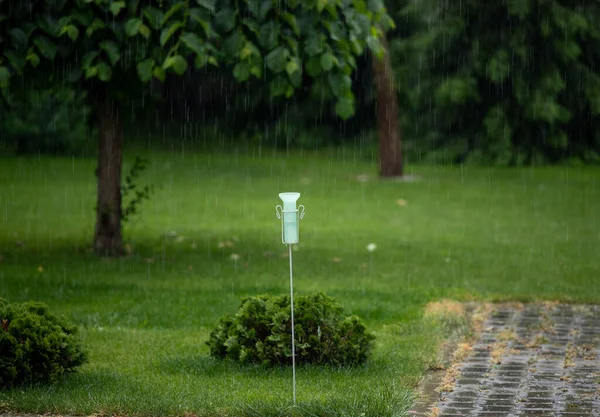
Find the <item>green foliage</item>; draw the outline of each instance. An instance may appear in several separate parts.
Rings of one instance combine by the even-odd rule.
[[[258,363],[266,365],[291,364],[291,330],[290,297],[286,295],[279,296],[260,296],[243,299],[237,314],[223,316],[207,342],[212,356],[219,358],[227,358],[244,363]],[[374,335],[368,333],[362,320],[356,316],[345,316],[342,307],[333,299],[321,293],[297,297],[294,304],[296,353],[298,364],[309,364],[347,366],[362,364],[367,360],[373,348]]]
[[[535,1],[531,0],[483,3],[473,0],[458,2],[440,2],[429,0],[409,4],[403,10],[404,15],[418,16],[421,23],[410,37],[394,41],[394,50],[404,61],[397,63],[399,83],[407,114],[404,125],[407,136],[421,139],[413,143],[431,159],[457,162],[470,161],[506,165],[557,162],[576,159],[588,162],[600,162],[600,108],[598,104],[600,89],[600,6],[599,2],[580,2],[566,3],[556,0]]]
[[[86,362],[87,358],[76,335],[77,328],[65,319],[50,312],[46,305],[38,302],[10,303],[0,298],[0,388],[4,389],[18,385],[51,381],[55,380],[67,373],[73,372],[75,368]]]
[[[0,109],[0,140],[16,150],[20,154],[44,153],[66,155],[80,154],[91,152],[93,142],[89,140],[91,133],[89,127],[90,110],[85,101],[85,94],[64,86],[56,86],[49,88],[37,88],[29,86],[15,95],[9,106]]]
[[[154,187],[147,185],[140,187],[138,183],[140,173],[147,169],[149,162],[147,158],[137,156],[130,170],[126,176],[123,184],[121,188],[121,194],[124,202],[124,206],[122,212],[122,221],[126,222],[133,216],[139,212],[139,207],[145,200],[149,200],[154,191]]]
[[[117,92],[130,85],[130,79],[122,77],[132,68],[140,80],[147,83],[153,76],[162,80],[166,71],[182,76],[192,61],[197,69],[207,65],[233,67],[233,74],[240,82],[252,77],[270,82],[271,96],[290,97],[300,84],[303,62],[310,62],[309,75],[315,78],[352,73],[356,67],[356,57],[367,47],[375,51],[380,49],[378,39],[382,28],[393,24],[386,13],[382,0],[344,0],[309,2],[288,1],[275,7],[272,0],[222,1],[123,1],[97,0],[69,2],[34,2],[18,0],[0,8],[0,19],[4,20],[0,32],[0,39],[14,38],[0,57],[0,88],[6,89],[12,76],[32,72],[53,74],[59,65],[70,81],[83,81],[90,86],[97,82],[110,83]],[[339,115],[347,119],[354,111],[352,90],[342,83],[334,90]]]

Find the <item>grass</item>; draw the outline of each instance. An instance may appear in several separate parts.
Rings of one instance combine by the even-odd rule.
[[[422,317],[426,303],[448,297],[457,300],[513,300],[556,299],[572,302],[598,302],[600,297],[598,244],[600,240],[600,169],[588,167],[494,169],[451,166],[408,166],[410,173],[421,179],[413,183],[377,180],[376,167],[350,148],[312,153],[272,154],[177,151],[129,151],[125,158],[130,164],[135,154],[143,153],[152,163],[142,179],[158,187],[155,196],[141,207],[141,214],[125,226],[125,239],[132,253],[123,259],[101,259],[89,252],[94,220],[95,187],[94,160],[37,157],[0,159],[0,295],[12,301],[39,299],[78,323],[91,360],[79,372],[53,384],[0,392],[0,409],[31,413],[149,415],[336,415],[397,416],[411,407],[412,389],[435,359],[443,332]],[[366,366],[354,369],[298,368],[298,407],[291,408],[291,371],[283,368],[243,367],[210,359],[205,342],[219,315],[237,310],[241,296],[289,292],[288,265],[274,208],[282,191],[301,191],[300,203],[306,206],[298,251],[294,252],[294,286],[299,295],[319,290],[339,300],[348,311],[362,316],[378,338],[374,356]],[[377,243],[375,252],[365,250],[368,243]],[[233,252],[241,257],[236,262],[229,257]]]

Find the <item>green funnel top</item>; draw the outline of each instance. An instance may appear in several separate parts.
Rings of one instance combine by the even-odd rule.
[[[282,201],[283,201],[284,205],[284,209],[295,209],[295,204],[298,199],[299,199],[300,195],[300,193],[296,192],[287,192],[283,193],[280,193],[279,196]]]

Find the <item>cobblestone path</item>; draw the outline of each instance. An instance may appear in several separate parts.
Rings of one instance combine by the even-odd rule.
[[[437,405],[429,404],[427,412],[414,411],[414,415],[445,417],[462,417],[475,416],[498,417],[600,417],[600,306],[547,305],[526,305],[521,308],[506,306],[497,306],[483,324],[483,330],[468,356],[460,363],[455,366],[455,382],[453,386],[437,395]]]

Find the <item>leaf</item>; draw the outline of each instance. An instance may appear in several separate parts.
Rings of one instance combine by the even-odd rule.
[[[212,26],[210,22],[211,18],[210,14],[204,10],[199,8],[192,8],[190,11],[190,15],[193,20],[197,23],[201,25],[207,37],[212,37]]]
[[[325,53],[321,55],[320,60],[321,68],[326,71],[330,71],[332,68],[334,63],[335,57],[329,52],[325,52]]]
[[[336,102],[335,106],[335,110],[337,115],[344,120],[348,119],[350,117],[354,114],[354,99],[346,97],[340,97]]]
[[[172,67],[178,75],[183,75],[187,68],[187,62],[182,56],[178,55],[176,57],[175,55],[175,60]]]
[[[29,39],[32,33],[38,28],[36,24],[32,22],[24,22],[26,23],[22,23],[21,28],[24,31],[27,38],[28,39]]]
[[[233,74],[236,79],[241,82],[245,81],[249,78],[250,74],[249,67],[248,63],[246,61],[242,61],[235,65],[235,66],[233,70]]]
[[[285,40],[290,50],[293,55],[299,55],[298,45],[298,41],[296,39],[289,37],[288,36]]]
[[[257,17],[259,16],[259,13],[261,0],[246,0],[248,10],[252,16]]]
[[[278,42],[280,31],[279,26],[271,22],[269,22],[262,25],[259,30],[258,37],[258,41],[261,46],[266,49],[270,50],[276,47],[280,43]]]
[[[291,27],[293,31],[296,36],[300,36],[300,32],[299,28],[297,24],[296,18],[293,14],[286,12],[285,12],[281,14],[281,16],[286,23]]]
[[[352,92],[352,80],[349,75],[337,72],[333,72],[328,75],[328,82],[332,92],[336,97],[346,96]]]
[[[45,14],[41,16],[38,15],[37,20],[37,24],[40,29],[48,34],[52,36],[56,36],[57,32],[64,26],[58,22],[55,18],[48,14]]]
[[[139,77],[142,82],[146,82],[150,81],[153,75],[153,68],[155,64],[154,60],[151,58],[142,61],[137,64],[137,72]]]
[[[267,68],[268,68],[275,73],[281,72],[285,69],[289,54],[288,50],[284,46],[279,46],[273,50],[266,56],[265,61]]]
[[[486,72],[488,77],[492,82],[499,83],[503,82],[509,75],[511,67],[509,54],[503,49],[499,50],[494,52],[488,61],[486,67],[487,71]]]
[[[260,53],[256,47],[250,41],[246,41],[246,42],[239,55],[240,59],[244,60],[253,55],[260,55]]]
[[[316,1],[317,5],[317,10],[320,14],[322,12],[325,7],[327,0],[318,0]]]
[[[204,42],[199,36],[194,33],[188,32],[184,32],[180,39],[181,39],[182,43],[198,55],[206,53],[205,47],[204,46]]]
[[[151,30],[150,29],[147,25],[143,24],[141,24],[139,28],[139,32],[143,37],[147,39],[149,38],[151,34]]]
[[[3,88],[7,87],[10,79],[10,74],[9,70],[5,67],[4,66],[0,66],[0,87]]]
[[[350,44],[353,55],[354,54],[358,56],[362,55],[364,49],[361,43],[351,37]]]
[[[310,58],[309,58],[307,62],[306,63],[306,68],[307,72],[310,76],[314,78],[321,74],[322,70],[321,65],[321,61],[319,56],[314,56]]]
[[[164,14],[161,10],[154,7],[148,7],[143,10],[143,14],[146,18],[151,27],[155,29],[159,29],[162,27],[162,23]]]
[[[287,91],[290,86],[288,80],[284,77],[279,75],[273,79],[270,83],[270,92],[271,96],[275,97],[285,95]]]
[[[120,54],[119,47],[112,41],[102,41],[99,45],[101,49],[105,51],[107,55],[112,66],[114,67],[117,62],[118,62],[120,58]]]
[[[272,8],[272,1],[268,0],[247,0],[248,8],[251,15],[260,23],[264,22],[269,12]]]
[[[104,62],[100,62],[97,66],[97,70],[98,78],[102,81],[106,82],[110,80],[112,76],[112,70],[110,66]]]
[[[376,57],[381,58],[385,52],[384,49],[379,41],[376,37],[372,36],[368,36],[366,41],[367,45],[371,51]]]
[[[382,20],[380,24],[384,32],[388,32],[388,31],[396,29],[396,25],[394,21],[389,15],[385,14],[382,18]]]
[[[474,77],[455,75],[447,78],[438,85],[435,90],[435,98],[436,102],[442,105],[461,105],[468,102],[473,101],[477,102],[479,99],[479,91],[477,87],[477,81]]]
[[[93,61],[97,56],[98,58],[99,52],[97,51],[90,51],[85,54],[82,59],[82,68],[86,69],[90,67]]]
[[[208,10],[213,13],[215,12],[215,5],[217,0],[196,0],[197,4]]]
[[[224,40],[223,45],[223,49],[225,53],[228,57],[236,57],[241,53],[243,39],[242,34],[240,30],[236,30]]]
[[[226,33],[230,31],[235,27],[236,21],[236,11],[231,8],[225,8],[216,13],[215,20],[215,25],[218,30],[222,33]]]
[[[70,39],[74,41],[79,37],[79,30],[76,26],[72,25],[68,25],[67,28],[67,33]]]
[[[329,33],[329,37],[333,40],[337,42],[345,41],[346,37],[346,35],[343,26],[338,22],[327,22],[325,25]]]
[[[289,75],[290,75],[298,71],[299,71],[300,67],[296,58],[292,58],[294,59],[290,59],[286,65],[285,69],[288,74]]]
[[[164,27],[164,25],[171,17],[185,6],[185,2],[181,2],[174,4],[164,15],[162,20],[162,24]]]
[[[22,71],[22,70],[25,66],[26,62],[23,55],[18,54],[18,55],[13,52],[15,51],[7,51],[3,54],[7,59],[10,65],[18,72]]]
[[[200,54],[202,55],[196,55],[195,59],[194,60],[194,66],[198,69],[202,68],[207,64],[209,59],[208,55],[204,54]]]
[[[174,23],[168,28],[163,29],[160,36],[160,46],[164,46],[175,32],[183,26],[181,22],[176,22],[178,23]]]
[[[164,82],[166,75],[165,71],[162,67],[158,66],[155,66],[153,71],[153,75],[162,82]]]
[[[91,38],[92,35],[96,30],[101,29],[105,27],[104,22],[99,19],[94,19],[94,20],[91,25],[87,27],[86,32],[87,36]]]
[[[125,25],[125,29],[126,35],[131,37],[137,35],[142,25],[142,20],[138,18],[132,18],[127,21]]]
[[[98,72],[98,68],[95,66],[91,67],[88,67],[85,71],[85,77],[86,79],[91,78],[96,76]]]
[[[328,1],[326,5],[326,8],[331,18],[331,19],[336,21],[340,19],[339,18],[338,11],[336,6],[336,2]]]
[[[39,65],[40,61],[40,59],[38,55],[34,52],[31,49],[30,51],[26,58],[26,61],[29,61],[34,68],[35,68]]]
[[[179,55],[175,55],[167,58],[162,66],[164,70],[171,68],[179,75],[183,75],[187,68],[187,62],[183,56]]]
[[[301,87],[302,81],[302,74],[301,67],[297,58],[292,58],[286,66],[286,70],[289,79],[294,88],[298,88]]]
[[[321,35],[315,31],[309,35],[304,43],[304,49],[308,56],[311,57],[315,55],[321,54],[323,50],[323,41]]]
[[[384,5],[382,0],[368,0],[367,3],[367,7],[369,11],[375,14],[379,14],[383,12],[384,12]]]
[[[259,11],[258,16],[257,16],[260,21],[264,21],[272,7],[272,1],[266,1],[262,0],[260,8]]]
[[[81,10],[73,10],[71,15],[72,19],[73,20],[83,26],[88,26],[92,24],[93,18],[93,12],[89,9],[85,8],[87,9]]]
[[[28,38],[25,32],[19,28],[14,28],[9,31],[13,45],[17,48],[14,48],[18,50],[23,50],[27,48],[28,40]]]
[[[43,35],[36,38],[33,43],[36,45],[40,53],[49,60],[53,60],[57,52],[57,48],[55,44],[49,39]]]
[[[120,11],[124,8],[125,8],[125,2],[123,1],[111,1],[110,7],[110,11],[112,12],[114,16],[118,15]]]
[[[258,79],[262,77],[263,71],[263,66],[264,66],[261,58],[259,57],[254,59],[253,59],[251,63],[250,64],[250,74],[255,76]]]

